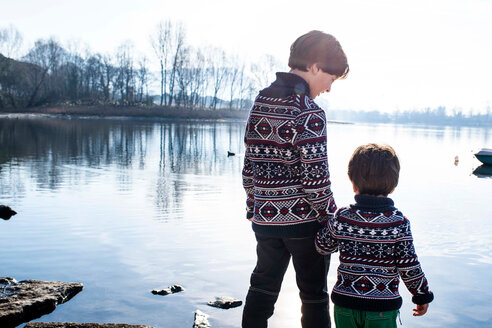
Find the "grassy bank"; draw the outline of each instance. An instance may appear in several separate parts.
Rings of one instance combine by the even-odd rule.
[[[0,113],[10,113],[64,115],[86,116],[93,117],[124,117],[147,118],[191,119],[220,120],[239,120],[243,121],[247,119],[248,111],[244,110],[216,109],[217,110],[207,109],[192,109],[172,107],[156,106],[130,106],[126,107],[120,106],[107,106],[99,105],[97,106],[58,106],[40,107],[20,109],[9,109],[4,111],[0,111]]]

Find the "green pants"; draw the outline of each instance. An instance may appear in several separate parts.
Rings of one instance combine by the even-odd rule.
[[[334,319],[337,328],[397,328],[396,319],[398,314],[398,310],[379,312],[362,311],[345,308],[334,305]]]

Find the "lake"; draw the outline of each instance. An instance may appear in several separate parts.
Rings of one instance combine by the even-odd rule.
[[[241,183],[244,123],[228,122],[63,118],[23,115],[1,115],[0,120],[0,204],[9,205],[19,213],[9,221],[0,220],[0,275],[22,279],[53,280],[84,283],[84,290],[71,300],[36,321],[121,323],[150,325],[156,327],[192,327],[195,309],[208,313],[212,327],[239,327],[242,307],[225,311],[205,305],[216,296],[230,296],[244,300],[255,263],[255,239],[249,223],[245,218],[245,195]],[[492,129],[483,128],[353,124],[328,124],[328,151],[333,190],[337,204],[342,206],[353,202],[353,192],[346,171],[348,160],[356,146],[370,142],[383,142],[393,146],[401,160],[400,183],[391,197],[411,222],[417,253],[436,298],[425,317],[412,317],[411,296],[402,284],[400,288],[404,301],[401,311],[402,327],[492,327],[492,292],[489,281],[492,269],[492,178],[472,173],[480,165],[472,153],[482,147],[492,148]],[[293,272],[291,267],[287,273],[270,327],[277,328],[300,327],[300,302]],[[185,288],[184,292],[166,296],[153,295],[150,290],[165,287],[179,283]],[[335,284],[338,261],[336,254],[332,259],[329,281],[330,288]],[[236,156],[227,157],[227,150],[235,152]]]

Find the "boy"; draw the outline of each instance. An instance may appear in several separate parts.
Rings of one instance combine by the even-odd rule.
[[[267,328],[267,321],[273,314],[283,278],[292,256],[302,303],[302,328],[330,327],[326,281],[330,258],[317,253],[314,243],[316,233],[336,209],[331,190],[327,159],[326,122],[324,111],[312,100],[323,92],[329,92],[333,81],[346,76],[349,70],[346,57],[338,41],[331,35],[318,31],[312,31],[300,37],[292,44],[289,59],[290,73],[277,73],[277,79],[267,88],[261,91],[255,101],[248,120],[245,136],[245,156],[243,172],[243,183],[247,196],[247,218],[251,221],[257,242],[257,264],[252,274],[243,314],[242,327]]]
[[[321,254],[329,254],[338,250],[340,254],[340,264],[338,268],[338,278],[331,296],[335,306],[334,312],[336,327],[396,327],[396,319],[402,300],[398,292],[399,278],[400,276],[411,293],[413,303],[418,304],[414,310],[414,316],[420,316],[426,313],[429,304],[433,299],[433,294],[429,290],[426,279],[418,260],[413,244],[409,221],[394,205],[392,200],[386,196],[393,192],[398,183],[400,166],[399,161],[392,147],[378,144],[368,144],[357,147],[348,164],[348,174],[354,188],[356,204],[339,209],[333,218],[329,220],[324,228],[317,233],[316,247]]]

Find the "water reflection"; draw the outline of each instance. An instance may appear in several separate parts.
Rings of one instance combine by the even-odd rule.
[[[66,185],[87,185],[94,179],[109,179],[114,175],[120,193],[130,192],[135,184],[135,171],[145,172],[145,178],[155,182],[154,189],[148,192],[157,207],[163,214],[168,213],[175,217],[183,199],[182,194],[187,184],[182,181],[187,174],[199,176],[229,175],[240,170],[239,162],[227,158],[227,151],[241,152],[242,146],[243,123],[222,124],[218,123],[152,122],[144,122],[125,120],[101,120],[85,119],[73,120],[53,118],[0,119],[0,165],[0,169],[5,171],[0,182],[1,192],[13,195],[17,198],[21,197],[28,181],[36,185],[36,188],[54,191]],[[12,174],[21,162],[23,170],[29,174],[30,180],[18,179],[20,174]]]
[[[492,178],[492,167],[491,165],[487,165],[483,164],[475,169],[474,168],[473,174],[479,178]]]
[[[0,201],[14,207],[19,214],[13,220],[1,222],[0,267],[6,274],[21,279],[84,281],[84,292],[40,321],[117,322],[176,328],[192,325],[191,313],[198,308],[210,314],[213,327],[238,327],[242,308],[225,311],[206,308],[206,303],[218,293],[241,298],[247,291],[249,275],[255,263],[254,238],[248,222],[244,218],[244,192],[241,186],[241,174],[243,146],[243,123],[116,120],[0,117]],[[409,294],[403,292],[405,300],[401,315],[405,327],[490,327],[492,318],[478,306],[489,309],[492,305],[492,293],[483,289],[492,266],[492,231],[487,204],[492,190],[489,179],[478,179],[471,173],[478,164],[471,150],[489,146],[490,133],[488,129],[356,124],[352,125],[328,125],[328,147],[334,195],[340,206],[353,202],[353,191],[346,174],[348,160],[356,146],[369,142],[384,142],[393,145],[400,157],[402,167],[399,186],[393,195],[397,204],[410,218],[419,255],[437,298],[424,321],[412,318]],[[272,318],[271,328],[299,327],[299,305],[294,273],[290,272],[283,285],[277,314]],[[172,298],[154,298],[149,290],[174,283],[183,284],[188,291]],[[333,286],[337,273],[334,269],[330,271],[329,282]],[[234,157],[227,157],[227,150],[236,153]],[[459,156],[459,165],[454,165],[455,156]]]

